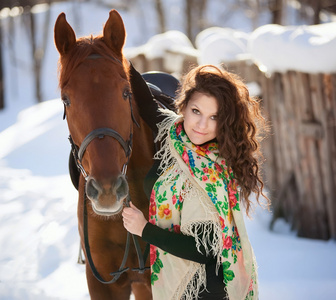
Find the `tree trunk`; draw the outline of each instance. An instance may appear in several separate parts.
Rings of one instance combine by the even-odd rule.
[[[49,8],[47,11],[44,23],[41,30],[36,26],[36,22],[34,14],[31,11],[31,7],[25,8],[28,12],[30,24],[31,46],[31,50],[33,63],[33,67],[35,82],[35,95],[37,102],[42,102],[43,98],[42,97],[42,86],[41,82],[42,78],[41,73],[43,64],[42,64],[45,52],[47,46],[48,32],[50,20],[50,6],[51,0],[48,0]],[[37,43],[37,33],[42,31],[43,38],[41,39],[42,43],[40,46]]]
[[[205,29],[205,24],[203,15],[206,10],[207,0],[201,0],[196,3],[198,3],[197,20],[197,30],[196,34],[204,29]]]
[[[205,25],[203,21],[203,14],[205,10],[207,2],[207,0],[186,0],[185,5],[186,32],[188,37],[193,44],[194,44],[195,38],[198,33],[205,28]]]
[[[33,63],[34,76],[35,80],[35,95],[37,102],[42,102],[41,90],[40,77],[40,67],[39,60],[37,59],[37,55],[36,34],[36,28],[34,15],[31,11],[31,7],[28,7],[30,8],[26,8],[30,11],[28,12],[29,16],[30,23],[31,43],[31,55]]]
[[[313,24],[320,24],[320,14],[322,7],[322,5],[321,0],[316,0],[312,2],[312,7],[314,11],[314,17]]]
[[[272,13],[272,22],[273,24],[277,24],[281,25],[282,23],[283,4],[282,2],[284,2],[281,0],[274,0],[270,2],[270,10]]]
[[[191,41],[192,39],[192,2],[194,1],[190,0],[186,0],[185,3],[185,12],[186,28],[186,32],[187,36]]]
[[[160,29],[160,33],[162,33],[166,31],[165,16],[161,0],[157,0],[155,1],[155,5],[157,13],[157,14],[159,21]]]

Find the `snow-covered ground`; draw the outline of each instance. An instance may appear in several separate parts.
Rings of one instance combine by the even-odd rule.
[[[6,109],[0,112],[0,299],[9,300],[85,300],[89,299],[86,283],[84,267],[76,264],[79,244],[76,213],[77,205],[77,193],[71,184],[67,168],[67,160],[70,146],[67,140],[68,132],[66,122],[62,120],[63,106],[58,98],[57,79],[57,54],[52,41],[53,37],[51,28],[44,69],[43,94],[46,101],[36,106],[33,94],[33,81],[28,53],[27,36],[23,26],[19,26],[20,18],[15,18],[16,29],[15,34],[6,37],[15,41],[15,51],[10,53],[8,47],[4,49]],[[259,266],[260,300],[326,300],[335,299],[336,291],[336,241],[321,241],[298,238],[282,220],[278,220],[272,232],[268,230],[271,214],[258,208],[253,216],[253,220],[246,221],[249,234]],[[89,4],[64,4],[53,5],[51,17],[54,21],[61,11],[65,11],[69,22],[73,25],[76,19],[74,12],[77,8],[78,28],[74,27],[79,36],[99,32],[108,15],[108,10]],[[142,25],[151,30],[150,24],[145,25],[137,20],[138,12],[135,7],[128,13],[121,12],[128,32],[128,40],[126,46],[132,47],[143,43],[137,32]],[[17,66],[13,67],[13,58],[17,58]],[[42,23],[44,14],[40,13],[39,18]]]

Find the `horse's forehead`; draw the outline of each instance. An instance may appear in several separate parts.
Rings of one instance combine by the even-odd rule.
[[[127,84],[128,82],[126,73],[124,69],[116,63],[107,60],[101,59],[86,59],[76,67],[71,77],[73,81],[80,79],[80,82],[87,81],[87,84],[94,83],[98,83],[105,84],[108,80],[109,84],[105,87],[107,88],[116,87]]]

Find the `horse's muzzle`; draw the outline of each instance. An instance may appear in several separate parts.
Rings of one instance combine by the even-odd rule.
[[[116,179],[107,184],[103,184],[95,179],[94,177],[89,176],[89,177],[86,183],[86,193],[87,197],[91,200],[93,210],[96,214],[106,216],[110,216],[114,215],[118,213],[122,210],[123,206],[123,200],[127,197],[129,190],[128,184],[126,179],[124,175],[119,175]]]

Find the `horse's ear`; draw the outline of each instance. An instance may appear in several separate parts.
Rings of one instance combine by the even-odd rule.
[[[58,51],[61,55],[63,55],[67,53],[75,46],[76,42],[76,36],[74,31],[71,26],[70,26],[66,20],[66,17],[64,13],[61,13],[58,17],[55,24],[54,29],[54,39],[56,47]]]
[[[119,54],[121,54],[123,46],[124,46],[126,35],[126,33],[123,21],[120,15],[115,9],[111,10],[109,14],[109,18],[106,23],[104,27],[103,35],[104,41],[107,45],[110,48],[114,51]]]

